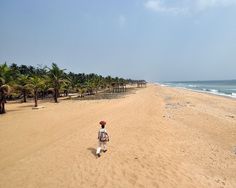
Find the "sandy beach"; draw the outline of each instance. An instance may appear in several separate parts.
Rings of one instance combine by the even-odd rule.
[[[166,188],[170,187],[191,188],[236,188],[236,100],[200,93],[149,84],[147,88],[138,89],[131,93],[117,99],[95,100],[68,100],[62,101],[58,104],[47,102],[43,103],[45,108],[37,110],[32,110],[33,103],[19,104],[6,104],[7,114],[0,116],[0,188],[88,188],[93,187],[106,188],[127,188],[131,187],[144,188],[161,187]],[[101,158],[96,158],[95,153],[97,145],[97,133],[100,120],[107,120],[107,130],[110,135],[110,140],[107,153],[102,153]]]

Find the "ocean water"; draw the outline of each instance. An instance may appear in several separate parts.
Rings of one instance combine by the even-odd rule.
[[[182,88],[188,89],[200,92],[208,93],[227,97],[236,98],[236,80],[220,80],[216,81],[195,81],[177,82],[167,82],[161,83],[162,85],[167,86]]]

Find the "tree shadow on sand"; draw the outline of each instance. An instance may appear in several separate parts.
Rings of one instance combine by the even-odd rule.
[[[79,101],[88,100],[96,100],[113,99],[119,99],[124,98],[128,95],[135,94],[137,89],[135,88],[128,88],[127,87],[126,92],[114,93],[106,91],[101,92],[91,95],[86,95],[83,97],[78,97],[80,96],[73,98],[67,98],[63,100],[81,100]]]
[[[87,150],[88,150],[96,157],[97,156],[96,153],[96,149],[94,148],[87,148]]]

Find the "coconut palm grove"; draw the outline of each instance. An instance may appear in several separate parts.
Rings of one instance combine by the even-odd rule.
[[[32,66],[22,65],[18,65],[14,63],[10,65],[6,63],[0,65],[0,114],[6,113],[6,105],[7,101],[11,101],[18,100],[23,103],[27,102],[27,98],[28,99],[34,100],[34,106],[38,108],[38,99],[42,100],[52,98],[55,103],[57,103],[60,96],[68,96],[69,93],[78,93],[81,98],[87,95],[95,95],[99,91],[103,91],[108,89],[115,85],[123,85],[144,82],[144,80],[137,80],[127,79],[116,77],[106,76],[106,77],[92,73],[91,74],[67,72],[66,73],[66,69],[61,69],[56,63],[52,63],[51,67],[43,66],[36,67]]]

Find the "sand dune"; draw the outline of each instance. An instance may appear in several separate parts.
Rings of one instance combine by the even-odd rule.
[[[144,188],[159,187],[184,187],[189,188],[193,187],[232,188],[236,187],[236,156],[235,152],[236,140],[236,100],[204,94],[153,85],[149,84],[147,88],[137,90],[135,94],[129,94],[123,98],[103,100],[78,101],[74,100],[64,101],[58,104],[48,103],[43,104],[46,108],[38,110],[34,110],[23,104],[8,104],[6,108],[10,111],[5,115],[0,117],[0,187],[5,188],[15,187],[30,188],[78,188],[101,187],[113,188],[136,187]],[[107,152],[97,159],[95,155],[97,144],[96,138],[100,120],[108,121],[107,128],[110,135],[110,141]]]

